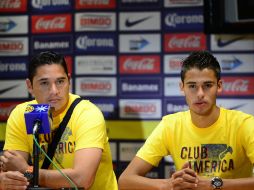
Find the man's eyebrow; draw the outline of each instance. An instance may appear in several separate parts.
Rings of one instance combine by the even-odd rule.
[[[50,79],[48,78],[40,78],[42,79],[38,79],[38,81],[46,81]],[[60,80],[67,79],[67,77],[58,77],[60,78],[56,78],[56,80]]]
[[[213,84],[216,82],[212,81],[205,81],[201,83],[210,84],[212,83]],[[185,83],[187,84],[197,84],[197,82],[191,81],[187,82]]]

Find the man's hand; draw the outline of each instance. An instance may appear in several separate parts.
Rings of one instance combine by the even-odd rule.
[[[25,190],[29,184],[29,183],[25,177],[24,176],[24,175],[17,171],[7,171],[9,172],[4,172],[0,173],[0,190]]]
[[[172,189],[175,190],[189,190],[196,189],[197,187],[198,181],[198,177],[196,173],[191,169],[188,167],[188,163],[185,163],[182,168],[181,170],[177,171],[172,174],[171,179]]]
[[[24,157],[15,151],[10,150],[6,150],[0,158],[1,166],[2,171],[19,171],[23,174],[28,167],[27,161],[24,158]]]

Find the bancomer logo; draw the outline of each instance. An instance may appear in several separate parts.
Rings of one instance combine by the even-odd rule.
[[[120,101],[119,99],[120,111],[120,117],[123,118],[131,118],[150,119],[157,119],[161,117],[161,101],[157,99],[148,99],[146,100],[142,99],[143,100],[135,99],[128,99],[130,100],[124,99],[126,100],[121,99]]]

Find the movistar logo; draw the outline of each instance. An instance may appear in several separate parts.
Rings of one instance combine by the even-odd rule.
[[[131,40],[130,43],[130,50],[138,50],[142,49],[150,43],[146,40],[147,39],[142,38],[139,40]]]
[[[238,67],[242,64],[242,61],[238,59],[235,57],[233,58],[235,59],[225,59],[221,61],[221,64],[222,70],[232,70]]]
[[[0,22],[0,32],[5,32],[9,31],[15,27],[16,25],[16,23],[11,20],[4,22]]]

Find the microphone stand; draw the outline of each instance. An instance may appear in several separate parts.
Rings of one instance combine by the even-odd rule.
[[[39,158],[40,150],[38,146],[36,144],[34,140],[33,145],[33,158],[34,162],[33,173],[33,179],[32,186],[27,189],[28,190],[53,190],[52,188],[40,187],[39,186]],[[37,120],[36,120],[34,124],[33,131],[33,135],[34,135],[37,142],[38,142],[39,136],[39,130],[41,126],[41,121]],[[60,190],[72,190],[75,188],[60,188]],[[77,188],[80,190],[84,190],[84,188]]]
[[[32,187],[29,187],[28,190],[52,190],[51,188],[39,187],[39,156],[40,150],[38,146],[36,144],[34,140],[33,145],[33,157],[34,163],[33,172],[33,176]],[[33,132],[34,135],[37,142],[38,142],[39,136],[39,130],[41,126],[41,121],[36,120],[34,125]]]

